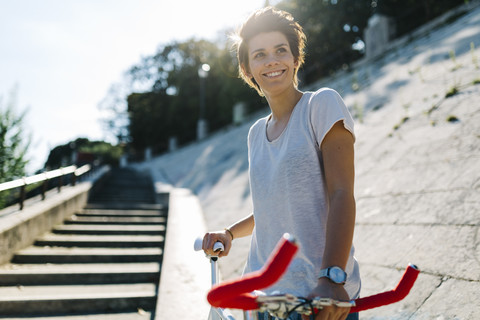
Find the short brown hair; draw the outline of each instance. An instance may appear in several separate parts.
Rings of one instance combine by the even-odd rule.
[[[260,88],[254,79],[247,76],[242,70],[242,66],[248,69],[249,62],[248,47],[248,42],[254,37],[260,33],[279,31],[287,38],[290,48],[297,66],[294,71],[294,77],[293,81],[295,86],[298,87],[298,69],[303,65],[305,56],[304,52],[306,41],[306,37],[301,26],[296,22],[291,14],[285,11],[274,8],[269,6],[253,12],[236,33],[235,41],[234,45],[236,49],[239,66],[239,76],[250,86],[256,90],[262,96],[264,95]]]

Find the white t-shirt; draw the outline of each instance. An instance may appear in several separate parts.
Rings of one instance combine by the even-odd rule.
[[[269,293],[275,292],[290,293],[299,296],[307,296],[317,284],[324,250],[328,209],[328,200],[320,147],[323,139],[336,122],[343,121],[345,128],[353,134],[353,119],[339,94],[332,89],[324,88],[314,92],[305,92],[293,110],[288,123],[281,135],[272,142],[267,139],[266,131],[267,117],[258,120],[250,129],[248,137],[248,148],[250,184],[252,195],[255,224],[252,236],[250,250],[244,273],[258,270],[262,267],[284,233],[288,232],[296,238],[300,245],[300,249],[285,275],[273,286],[262,291]],[[354,258],[354,250],[353,245],[346,269],[347,281],[345,288],[351,299],[356,298],[360,290],[360,278],[358,264]]]

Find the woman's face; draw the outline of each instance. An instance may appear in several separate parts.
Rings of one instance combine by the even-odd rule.
[[[276,31],[273,32],[261,33],[252,38],[248,43],[249,68],[244,68],[245,75],[253,77],[264,93],[266,95],[270,95],[283,92],[285,90],[293,87],[293,80],[296,64],[294,57],[292,53],[287,39],[283,33]]]

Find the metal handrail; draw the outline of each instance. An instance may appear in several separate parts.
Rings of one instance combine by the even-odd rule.
[[[20,188],[20,210],[23,210],[26,193],[26,186],[37,183],[43,183],[43,186],[41,194],[42,196],[42,200],[44,200],[48,181],[55,178],[59,178],[58,191],[60,191],[63,184],[63,177],[72,174],[72,186],[76,185],[76,178],[90,171],[92,167],[87,164],[79,168],[74,165],[57,169],[28,177],[25,177],[8,182],[0,183],[0,192],[9,190],[17,188]]]

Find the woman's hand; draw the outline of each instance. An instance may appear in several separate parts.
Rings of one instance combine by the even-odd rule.
[[[223,231],[218,231],[205,234],[203,240],[202,248],[206,254],[214,256],[218,255],[220,257],[227,256],[230,250],[232,242],[232,238],[230,234],[225,230]],[[218,252],[213,252],[213,247],[215,242],[221,242],[224,246],[224,251]]]
[[[317,287],[313,290],[309,296],[309,298],[321,297],[324,298],[330,298],[339,301],[350,301],[349,297],[343,285],[337,284],[332,282],[326,278],[319,278]],[[350,307],[338,307],[334,305],[333,306],[325,307],[317,313],[314,319],[317,320],[322,320],[326,319],[331,320],[344,320],[349,315]],[[303,316],[303,320],[307,320],[310,318],[307,316]]]

